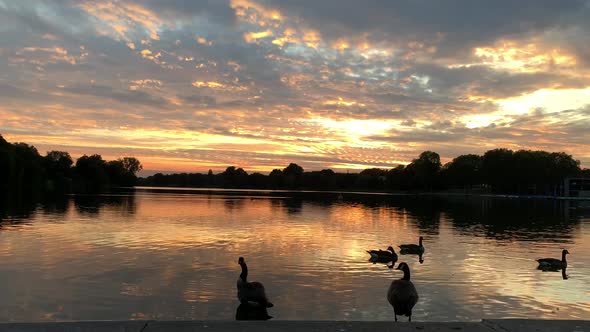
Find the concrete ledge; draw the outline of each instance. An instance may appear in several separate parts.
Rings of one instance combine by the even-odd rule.
[[[217,321],[187,322],[180,321],[176,322],[150,322],[144,332],[159,332],[168,331],[181,332],[196,331],[219,332],[237,331],[244,332],[272,332],[276,331],[295,332],[350,332],[361,331],[365,332],[374,331],[384,332],[397,331],[405,332],[422,331],[437,331],[441,332],[474,331],[490,332],[492,329],[481,323],[422,323],[390,322],[386,321],[382,322],[364,322],[358,321],[354,322],[338,321],[269,321],[265,322],[245,321],[234,322],[230,321]]]
[[[544,331],[567,332],[575,332],[590,331],[590,321],[572,320],[538,320],[516,319],[512,319],[508,320],[483,320],[482,323],[500,331],[521,332],[539,332]]]
[[[0,323],[0,332],[73,332],[141,332],[147,325],[148,321],[81,321],[79,322],[50,322],[28,323]]]
[[[352,332],[359,331],[363,332],[376,331],[382,332],[399,331],[403,332],[422,331],[454,332],[463,331],[489,332],[493,331],[510,332],[517,332],[521,331],[534,332],[556,331],[561,332],[575,332],[590,331],[590,321],[546,320],[484,320],[480,322],[465,323],[461,322],[411,322],[393,322],[385,321],[381,322],[343,321],[280,321],[275,321],[101,321],[29,323],[0,323],[0,332],[111,332],[160,332],[164,331],[177,332],[199,331],[214,332],[240,331],[245,332],[267,332],[276,331],[297,332],[301,331],[322,332]]]

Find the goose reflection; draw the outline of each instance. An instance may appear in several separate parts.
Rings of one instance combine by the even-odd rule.
[[[245,303],[241,303],[237,308],[235,318],[237,320],[268,320],[274,318],[269,315],[266,306],[258,304]]]
[[[538,269],[544,272],[561,272],[561,277],[565,280],[569,279],[569,277],[566,272],[567,268],[568,267],[560,268],[543,268],[539,267],[536,269]]]
[[[397,257],[395,260],[387,259],[381,259],[375,258],[371,257],[373,258],[369,258],[368,262],[370,262],[374,264],[378,264],[377,263],[386,265],[389,269],[393,269],[395,266],[396,261],[397,263]]]
[[[566,272],[567,268],[560,268],[550,269],[546,268],[542,269],[538,268],[544,272],[561,272],[562,278],[564,280],[570,279]]]

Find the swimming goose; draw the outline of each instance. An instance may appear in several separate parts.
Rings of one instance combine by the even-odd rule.
[[[561,260],[553,258],[543,258],[535,260],[539,263],[538,269],[547,270],[554,270],[563,269],[567,267],[566,255],[570,253],[566,249],[562,250],[562,258]]]
[[[403,254],[420,254],[424,252],[424,248],[422,242],[423,242],[423,238],[424,237],[420,236],[419,241],[419,245],[413,244],[403,244],[399,246],[400,248],[400,253]]]
[[[242,271],[237,282],[238,298],[240,302],[244,304],[248,304],[248,302],[255,302],[262,306],[271,307],[274,305],[270,302],[269,302],[266,296],[264,286],[259,282],[247,282],[248,268],[245,261],[243,257],[239,257],[238,263],[241,267]]]
[[[394,250],[393,247],[389,246],[386,251],[382,250],[370,250],[366,251],[371,255],[371,261],[378,261],[382,262],[397,261],[398,256],[397,255]]]
[[[419,297],[416,289],[410,279],[410,272],[409,267],[404,261],[398,265],[397,270],[401,270],[404,272],[404,276],[400,279],[392,281],[387,293],[387,298],[394,310],[395,321],[397,322],[397,315],[404,315],[409,317],[411,323],[412,309],[418,301]]]

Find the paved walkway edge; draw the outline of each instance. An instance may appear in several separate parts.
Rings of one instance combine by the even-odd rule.
[[[163,331],[176,332],[194,331],[213,332],[239,331],[244,332],[272,332],[276,331],[295,332],[303,331],[350,332],[360,331],[364,332],[375,331],[383,332],[394,331],[408,332],[415,331],[422,331],[455,332],[459,331],[504,332],[547,332],[551,331],[564,332],[577,332],[590,331],[590,321],[508,319],[510,320],[483,320],[479,322],[399,322],[377,321],[373,322],[355,321],[282,321],[278,320],[268,321],[125,321],[95,321],[61,322],[17,323],[0,323],[0,332],[108,332],[159,332]]]

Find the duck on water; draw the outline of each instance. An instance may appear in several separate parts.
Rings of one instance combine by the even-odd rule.
[[[419,238],[419,243],[418,245],[414,244],[403,244],[399,246],[400,248],[400,253],[403,254],[420,254],[424,253],[423,238],[421,235]]]
[[[367,254],[368,252],[371,256],[370,261],[375,262],[388,262],[393,261],[393,262],[397,261],[398,257],[393,248],[393,247],[389,246],[386,250],[367,250]]]
[[[562,251],[562,256],[561,260],[554,258],[541,258],[536,260],[539,264],[538,269],[543,270],[556,270],[563,269],[567,268],[567,264],[566,255],[569,254],[569,251],[565,249],[563,250]]]
[[[242,270],[237,282],[237,296],[241,304],[247,304],[251,302],[256,303],[261,306],[266,307],[272,307],[273,305],[268,299],[265,293],[265,289],[262,283],[254,281],[250,282],[249,283],[247,279],[248,275],[248,268],[245,261],[244,257],[239,257],[238,263],[241,267]]]

